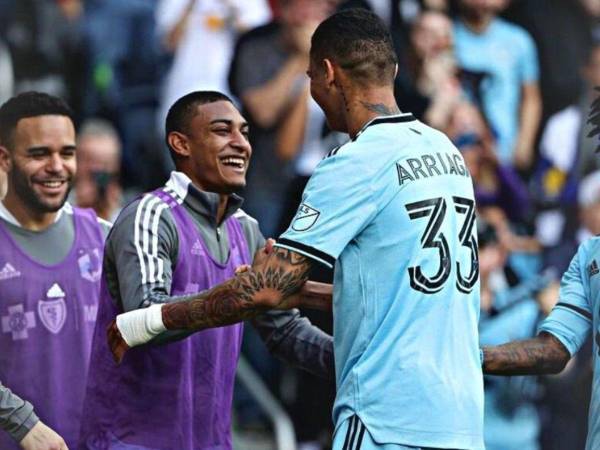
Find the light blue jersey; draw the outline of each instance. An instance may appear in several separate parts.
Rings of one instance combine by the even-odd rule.
[[[575,354],[583,344],[591,329],[595,334],[593,348],[594,370],[594,376],[588,423],[588,433],[586,450],[594,450],[600,448],[600,363],[599,359],[600,339],[600,265],[600,237],[595,237],[581,244],[568,269],[562,277],[559,300],[549,316],[541,325],[540,330],[548,332],[552,334],[563,343],[571,355]]]
[[[498,137],[498,155],[502,161],[507,162],[512,160],[517,137],[519,130],[521,91],[523,84],[538,82],[539,73],[537,53],[534,41],[524,29],[501,19],[494,19],[483,33],[476,33],[471,30],[461,21],[456,22],[454,28],[454,37],[455,51],[460,67],[471,71],[488,73],[481,87],[483,107],[486,116]]]
[[[333,414],[336,428],[355,413],[376,442],[404,444],[409,446],[474,450],[483,448],[483,391],[478,342],[479,285],[473,184],[461,155],[443,134],[417,121],[409,114],[377,118],[367,124],[354,140],[335,150],[319,164],[304,190],[302,203],[294,220],[277,245],[303,254],[330,267],[335,265],[333,304],[337,394]]]

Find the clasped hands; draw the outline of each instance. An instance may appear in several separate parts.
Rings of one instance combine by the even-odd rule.
[[[318,282],[307,281],[302,287],[299,292],[285,298],[274,308],[277,309],[289,309],[300,307],[330,311],[332,307],[332,285]],[[114,361],[120,364],[126,352],[130,347],[123,337],[115,319],[109,325],[107,329],[107,336],[109,348],[113,356]],[[244,265],[237,268],[235,272],[236,276],[240,276],[249,271],[256,270],[264,265],[267,261],[270,254],[272,253],[275,240],[269,238],[264,247],[256,252],[252,266],[248,265]],[[133,314],[147,316],[153,312],[148,308],[132,311],[121,314],[118,317],[122,320],[125,316]]]

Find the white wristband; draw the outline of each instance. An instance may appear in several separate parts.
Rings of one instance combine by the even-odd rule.
[[[139,346],[148,342],[166,330],[162,320],[162,308],[163,304],[153,304],[147,308],[143,308],[118,315],[116,319],[117,326],[123,338],[129,347]]]

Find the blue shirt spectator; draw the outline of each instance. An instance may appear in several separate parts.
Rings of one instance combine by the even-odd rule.
[[[461,21],[455,22],[455,50],[460,67],[473,72],[483,72],[488,75],[481,84],[481,93],[484,113],[498,136],[498,154],[502,162],[510,162],[514,156],[519,132],[520,106],[522,98],[521,88],[526,84],[537,83],[539,76],[537,54],[534,42],[526,31],[501,19],[493,18],[486,28],[478,34]]]

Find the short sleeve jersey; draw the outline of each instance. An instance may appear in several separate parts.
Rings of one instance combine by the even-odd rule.
[[[540,331],[549,332],[562,342],[571,355],[575,354],[583,344],[591,329],[594,333],[593,357],[594,365],[594,375],[589,415],[586,450],[598,449],[600,445],[600,369],[599,365],[600,331],[599,317],[600,301],[600,237],[595,237],[582,243],[572,260],[568,269],[562,277],[558,303],[540,327]]]
[[[331,152],[317,167],[306,187],[297,214],[277,245],[305,255],[334,269],[334,339],[337,391],[333,414],[336,427],[353,414],[357,414],[377,442],[439,448],[482,449],[483,391],[478,345],[479,285],[472,181],[460,154],[443,134],[417,121],[409,114],[376,118],[368,123],[354,140]]]
[[[457,20],[454,27],[455,40],[455,52],[461,68],[476,72],[484,72],[487,76],[480,87],[484,112],[498,138],[498,156],[504,161],[511,161],[519,129],[521,91],[522,85],[537,82],[539,77],[537,51],[533,38],[522,28],[500,19],[494,19],[483,33],[475,33],[462,22]]]

